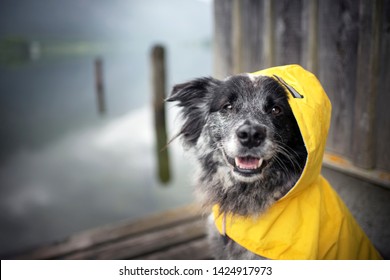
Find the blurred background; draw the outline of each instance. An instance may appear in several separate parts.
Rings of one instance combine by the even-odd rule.
[[[176,107],[163,101],[173,85],[196,77],[212,75],[221,78],[237,73],[254,71],[272,66],[297,63],[316,74],[332,102],[332,122],[327,142],[323,173],[343,199],[364,230],[385,258],[390,258],[390,112],[387,107],[390,102],[390,0],[143,0],[78,0],[60,1],[44,0],[22,1],[1,0],[0,8],[0,256],[9,256],[55,242],[60,242],[26,258],[147,258],[199,258],[210,258],[205,240],[204,217],[188,206],[194,199],[192,185],[193,165],[176,140],[165,149],[166,142],[176,134],[179,121]],[[146,230],[142,219],[156,213],[164,213],[150,219]],[[165,210],[181,209],[166,215]]]
[[[155,138],[152,107],[152,90],[151,49],[156,44],[165,45],[167,90],[175,83],[184,81],[194,77],[212,74],[212,1],[182,0],[148,1],[120,0],[81,0],[59,1],[46,0],[20,1],[5,0],[0,2],[0,249],[0,255],[30,248],[60,239],[79,231],[125,219],[136,219],[152,213],[183,205],[193,200],[189,176],[192,166],[185,159],[177,141],[170,145],[171,172],[169,182],[161,182],[157,172]],[[104,111],[100,111],[96,86],[95,59],[101,60],[104,97]],[[175,109],[168,109],[167,116],[171,125],[175,123]],[[169,127],[170,138],[175,131]]]

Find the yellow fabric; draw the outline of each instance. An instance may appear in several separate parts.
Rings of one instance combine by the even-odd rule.
[[[300,129],[308,154],[307,161],[301,177],[292,189],[264,213],[257,217],[249,217],[235,216],[220,213],[218,205],[213,206],[215,223],[220,233],[223,234],[223,222],[225,218],[225,232],[233,240],[250,251],[254,253],[270,259],[382,259],[379,254],[361,229],[337,194],[328,183],[320,174],[327,135],[330,122],[331,104],[321,85],[315,76],[298,65],[289,65],[266,69],[252,74],[272,77],[277,76],[303,96],[303,98],[295,98],[288,92],[289,102]]]

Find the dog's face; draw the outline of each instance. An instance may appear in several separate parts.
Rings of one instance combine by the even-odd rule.
[[[220,191],[217,195],[241,194],[239,188],[247,188],[250,184],[253,189],[265,188],[269,193],[273,192],[273,198],[277,199],[286,193],[293,182],[288,182],[299,177],[305,162],[306,152],[299,129],[288,102],[288,96],[283,86],[273,79],[268,77],[245,75],[236,75],[222,81],[211,78],[203,78],[175,86],[171,96],[167,101],[178,101],[183,113],[185,122],[180,132],[187,146],[193,147],[204,170],[204,180],[215,185],[215,190],[219,187],[216,181],[223,181]]]
[[[265,170],[271,167],[275,161],[282,160],[281,155],[287,155],[291,153],[288,147],[293,145],[296,140],[291,132],[297,129],[296,123],[287,100],[287,96],[283,88],[277,82],[270,78],[264,77],[257,78],[248,76],[234,76],[224,82],[216,89],[210,105],[208,122],[210,136],[219,147],[226,164],[230,165],[231,171],[237,180],[248,182],[257,181],[264,177]]]

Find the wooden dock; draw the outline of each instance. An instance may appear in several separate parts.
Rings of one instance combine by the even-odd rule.
[[[137,221],[120,223],[86,231],[72,236],[58,243],[42,247],[30,252],[16,256],[15,259],[102,259],[106,260],[125,259],[142,259],[146,260],[155,259],[210,259],[206,238],[205,219],[197,205],[191,205],[161,213],[141,219]]]

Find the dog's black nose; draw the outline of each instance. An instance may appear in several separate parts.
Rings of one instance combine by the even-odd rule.
[[[242,125],[237,129],[236,134],[240,143],[244,146],[250,148],[259,146],[264,140],[266,136],[266,127],[261,125],[246,123]]]

